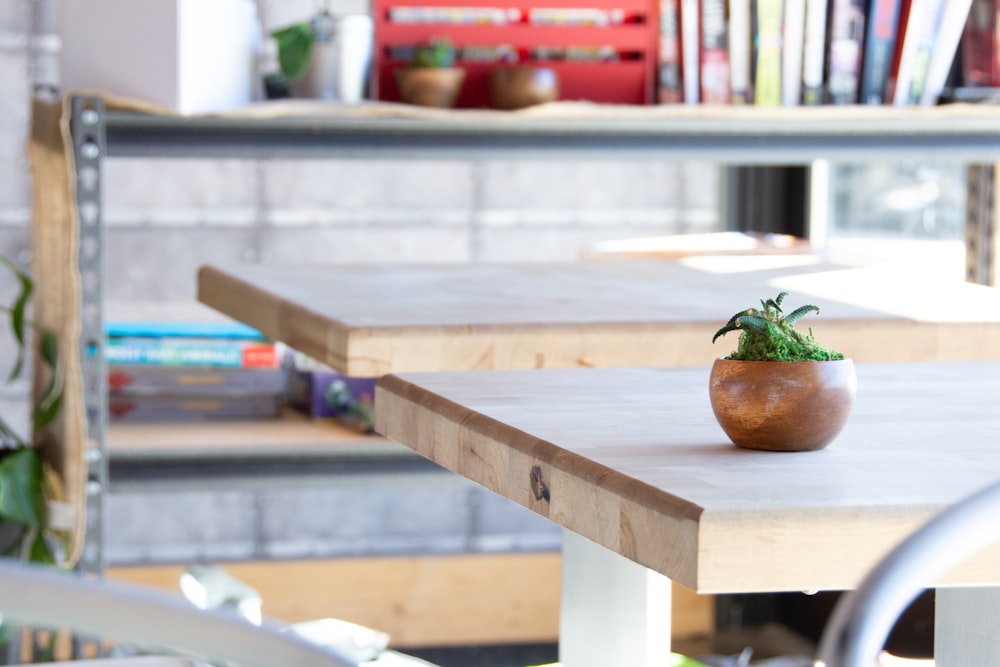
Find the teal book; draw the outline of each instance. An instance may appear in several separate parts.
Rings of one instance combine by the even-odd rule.
[[[110,338],[105,344],[105,360],[111,365],[201,366],[219,368],[277,368],[281,365],[279,345],[275,343],[258,340],[168,337],[160,338],[127,337],[123,338]]]

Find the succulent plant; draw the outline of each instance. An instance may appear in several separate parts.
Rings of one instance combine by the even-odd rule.
[[[761,309],[749,308],[732,316],[726,324],[714,334],[713,342],[731,331],[741,331],[737,349],[725,358],[732,360],[755,361],[823,361],[844,359],[844,355],[815,343],[811,327],[807,334],[796,330],[794,326],[801,318],[810,313],[819,313],[819,307],[812,305],[804,305],[787,314],[783,313],[781,305],[788,292],[781,292],[775,299],[761,300]]]
[[[410,63],[410,67],[427,68],[450,68],[455,66],[457,51],[448,39],[442,38],[432,39],[427,45],[415,47]]]

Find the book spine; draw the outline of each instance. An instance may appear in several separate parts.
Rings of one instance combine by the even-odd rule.
[[[281,414],[282,398],[275,395],[232,397],[162,396],[146,396],[142,397],[111,395],[108,401],[108,416],[110,421],[119,422],[180,421],[199,421],[262,418],[276,418]]]
[[[997,28],[995,0],[973,0],[970,11],[970,15],[962,41],[962,85],[969,87],[994,87],[1000,84],[1000,70],[997,66],[997,60],[1000,56],[995,37]]]
[[[956,55],[959,45],[971,9],[971,0],[947,0],[942,7],[940,21],[927,71],[923,90],[919,102],[923,106],[934,106],[943,90]]]
[[[657,97],[660,104],[675,104],[683,101],[679,23],[679,7],[678,0],[661,0],[660,7],[660,19],[658,77]]]
[[[700,43],[699,12],[699,0],[680,0],[681,37],[682,57],[682,72],[684,99],[684,104],[698,104],[700,100],[699,65]]]
[[[880,105],[885,102],[888,76],[895,44],[899,14],[900,0],[872,0],[867,31],[859,101],[863,104]]]
[[[946,3],[942,0],[937,0],[934,4],[929,21],[924,24],[924,29],[917,46],[907,102],[908,105],[919,105],[927,84],[927,77],[936,42],[939,29],[941,25],[941,15]]]
[[[782,106],[796,106],[801,103],[802,95],[802,72],[804,52],[804,40],[806,5],[806,0],[785,0],[783,24],[782,63]]]
[[[730,104],[730,82],[727,40],[726,0],[701,0],[701,35],[700,66],[701,102],[707,104]]]
[[[752,102],[752,98],[750,86],[751,56],[751,17],[750,0],[729,0],[729,19],[728,42],[731,100],[732,104],[748,104]]]
[[[905,39],[905,34],[909,19],[911,4],[911,0],[900,0],[900,6],[898,15],[896,35],[893,52],[887,76],[885,98],[885,102],[889,104],[894,102],[896,86]]]
[[[821,105],[824,100],[823,86],[826,54],[826,31],[828,8],[828,0],[807,0],[806,17],[803,45],[802,86],[802,104],[807,105]]]
[[[109,365],[107,376],[109,392],[121,394],[187,394],[194,395],[217,394],[282,394],[286,388],[287,371],[282,368],[218,368],[148,365],[116,365]]]
[[[220,368],[280,368],[280,353],[278,344],[236,340],[194,339],[170,338],[152,339],[109,339],[105,346],[105,357],[108,364],[179,366],[202,366]]]
[[[928,15],[937,0],[912,0],[905,22],[905,29],[902,36],[903,40],[893,88],[892,102],[894,106],[905,106],[908,102],[909,95],[917,49],[924,30],[924,23],[929,20]]]
[[[829,102],[833,104],[854,104],[858,101],[866,18],[864,0],[832,0],[830,23],[828,82]]]
[[[755,0],[755,39],[756,37],[754,74],[755,82],[754,104],[760,106],[779,106],[781,102],[781,38],[783,10],[783,0]]]

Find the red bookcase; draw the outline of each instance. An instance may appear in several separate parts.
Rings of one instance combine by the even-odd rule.
[[[377,100],[399,101],[393,69],[404,65],[413,47],[423,45],[435,38],[448,38],[459,50],[459,65],[468,73],[456,106],[463,108],[485,108],[489,106],[488,83],[490,70],[510,63],[543,65],[554,70],[560,78],[560,99],[625,104],[648,104],[654,101],[658,20],[655,1],[647,0],[504,0],[495,3],[479,0],[374,0],[375,44],[373,63],[373,82]]]

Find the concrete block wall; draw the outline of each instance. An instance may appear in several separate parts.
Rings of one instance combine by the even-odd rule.
[[[112,299],[180,299],[193,297],[196,266],[209,261],[431,263],[576,261],[590,244],[603,240],[714,229],[717,223],[715,167],[651,162],[636,163],[417,161],[248,161],[161,160],[145,159],[108,160],[104,174],[107,220],[108,296]]]
[[[373,468],[370,472],[257,480],[256,484],[224,482],[194,488],[195,484],[125,483],[111,493],[107,500],[111,529],[107,532],[104,554],[110,565],[183,563],[205,561],[282,560],[377,557],[390,556],[559,551],[563,529],[537,515],[444,470],[385,473]]]

